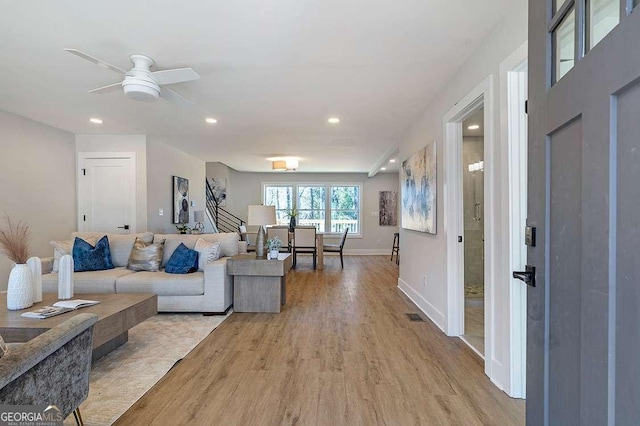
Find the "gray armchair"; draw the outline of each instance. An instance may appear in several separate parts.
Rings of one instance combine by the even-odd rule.
[[[87,398],[89,389],[89,375],[91,364],[93,326],[97,319],[97,314],[79,314],[25,343],[11,346],[9,352],[0,359],[0,404],[13,405],[57,405],[65,418],[72,413],[76,416],[76,422],[82,423],[78,407]]]

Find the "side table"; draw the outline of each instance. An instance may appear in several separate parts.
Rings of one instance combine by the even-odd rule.
[[[241,254],[233,257],[227,261],[227,274],[234,276],[234,312],[256,312],[279,313],[281,309],[281,305],[286,303],[286,276],[292,265],[292,255],[288,253],[280,253],[277,260],[257,259],[254,254]]]

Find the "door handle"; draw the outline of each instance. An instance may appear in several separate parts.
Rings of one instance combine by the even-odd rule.
[[[123,226],[116,227],[119,229],[129,230],[129,225],[125,225]]]
[[[525,271],[514,271],[512,275],[514,279],[518,279],[524,282],[530,286],[535,287],[535,281],[536,269],[534,266],[526,265]]]

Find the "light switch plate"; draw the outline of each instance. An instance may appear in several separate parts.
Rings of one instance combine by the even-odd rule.
[[[163,216],[164,214],[164,213],[163,209],[159,209],[158,214],[160,215],[158,216]]]

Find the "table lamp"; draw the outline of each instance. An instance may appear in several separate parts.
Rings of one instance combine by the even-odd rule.
[[[253,205],[248,205],[248,225],[258,225],[258,232],[255,245],[256,258],[265,258],[265,234],[264,225],[273,225],[277,222],[276,217],[275,206]]]

